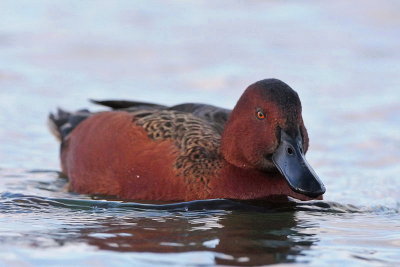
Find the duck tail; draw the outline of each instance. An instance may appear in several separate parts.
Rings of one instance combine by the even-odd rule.
[[[68,123],[69,118],[71,114],[71,113],[66,111],[59,108],[58,108],[56,113],[50,113],[48,117],[48,121],[47,121],[50,132],[55,136],[57,140],[61,142],[63,139],[62,131],[61,129],[64,124]]]
[[[76,112],[69,112],[62,109],[58,108],[56,113],[50,113],[48,117],[48,126],[51,133],[56,137],[57,141],[58,139],[61,143],[69,133],[81,122],[90,116],[92,114],[87,110],[80,110]]]

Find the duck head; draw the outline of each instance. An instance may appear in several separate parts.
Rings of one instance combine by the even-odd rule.
[[[221,152],[225,160],[239,168],[259,170],[265,172],[279,171],[286,180],[290,188],[295,192],[313,198],[320,196],[325,193],[325,187],[305,158],[305,154],[308,150],[309,142],[308,134],[303,122],[301,102],[297,93],[285,83],[276,79],[267,79],[256,82],[247,88],[232,111],[224,130],[221,143]]]

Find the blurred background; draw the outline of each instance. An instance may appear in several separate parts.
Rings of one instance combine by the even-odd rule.
[[[397,220],[400,207],[400,76],[400,0],[275,1],[88,1],[25,1],[1,0],[0,7],[0,174],[3,178],[0,190],[49,196],[48,192],[26,184],[12,182],[4,177],[27,177],[26,172],[34,170],[59,170],[58,144],[48,131],[46,124],[47,115],[58,107],[74,110],[87,107],[95,111],[100,108],[88,103],[87,99],[132,99],[171,105],[186,102],[204,102],[232,109],[245,88],[251,83],[266,78],[278,78],[286,82],[299,93],[303,106],[303,116],[310,135],[310,148],[307,158],[327,187],[326,200],[384,210],[390,210],[396,214],[385,222],[390,225]],[[29,179],[49,181],[55,177],[35,177],[29,174]],[[389,249],[400,246],[393,236]],[[378,219],[374,225],[383,225]]]

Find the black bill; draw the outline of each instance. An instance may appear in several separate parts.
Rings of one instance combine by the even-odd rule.
[[[298,193],[311,197],[316,197],[325,193],[325,187],[315,172],[306,160],[302,146],[302,140],[299,133],[295,139],[290,136],[283,130],[281,130],[281,136],[280,145],[273,155],[272,159],[274,163],[283,176],[284,176],[292,190]]]

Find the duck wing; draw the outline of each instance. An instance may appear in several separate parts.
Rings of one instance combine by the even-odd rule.
[[[209,122],[218,133],[222,134],[225,125],[231,112],[231,110],[226,109],[211,105],[198,103],[187,103],[176,105],[170,107],[153,103],[133,101],[119,100],[89,100],[93,103],[109,107],[115,110],[123,109],[129,111],[137,111],[141,109],[148,110],[148,109],[167,110],[178,111],[183,112],[190,113],[205,120]]]
[[[206,104],[192,103],[186,103],[184,104],[176,105],[169,108],[169,110],[173,110],[190,113],[207,121],[213,126],[218,133],[222,134],[225,124],[227,121],[231,112],[231,110],[226,109],[211,105]]]

